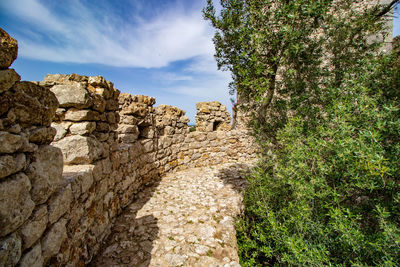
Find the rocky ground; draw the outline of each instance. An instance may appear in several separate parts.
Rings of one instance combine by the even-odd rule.
[[[231,163],[208,167],[190,169],[166,175],[156,184],[140,193],[137,201],[132,203],[119,217],[116,222],[111,235],[105,243],[101,252],[92,262],[92,266],[236,266],[240,266],[238,257],[234,224],[234,219],[240,212],[242,199],[241,192],[245,185],[243,178],[244,171],[248,169],[248,164]]]

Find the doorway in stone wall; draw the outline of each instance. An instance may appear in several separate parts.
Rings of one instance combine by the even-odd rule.
[[[213,124],[213,131],[214,131],[218,130],[220,126],[222,123],[222,121],[214,121]]]

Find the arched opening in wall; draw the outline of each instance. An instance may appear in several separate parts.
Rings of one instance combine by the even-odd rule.
[[[213,131],[217,131],[219,128],[222,122],[220,121],[214,121],[213,124]]]

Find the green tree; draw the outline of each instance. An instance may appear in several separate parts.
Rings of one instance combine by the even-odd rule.
[[[263,157],[249,178],[249,186],[244,195],[245,212],[237,225],[239,252],[243,266],[258,266],[275,264],[314,265],[400,265],[400,182],[399,178],[400,132],[400,73],[397,54],[379,54],[380,39],[370,37],[379,35],[384,29],[384,16],[397,0],[387,6],[365,5],[365,1],[338,0],[334,1],[290,0],[221,0],[222,10],[218,17],[210,0],[203,13],[217,30],[214,40],[218,67],[232,72],[233,80],[231,90],[236,91],[242,101],[246,101],[253,112],[252,129],[263,149]]]

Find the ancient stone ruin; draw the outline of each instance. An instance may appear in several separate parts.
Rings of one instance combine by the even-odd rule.
[[[42,82],[21,82],[20,77],[10,66],[17,56],[17,42],[1,29],[0,60],[0,254],[0,266],[81,266],[89,263],[99,250],[102,241],[106,239],[117,217],[127,205],[137,198],[140,191],[167,173],[182,169],[253,158],[257,149],[244,130],[231,130],[229,114],[224,106],[217,102],[197,103],[197,131],[189,133],[188,120],[183,110],[167,105],[153,106],[156,102],[153,97],[120,93],[111,83],[100,76],[90,77],[75,75],[47,75]]]

